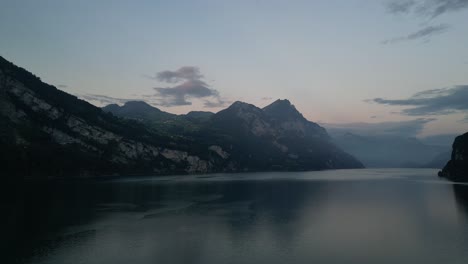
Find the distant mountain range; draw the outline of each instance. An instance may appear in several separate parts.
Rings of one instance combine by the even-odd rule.
[[[421,140],[413,137],[409,137],[385,135],[361,135],[350,132],[345,132],[339,133],[335,131],[333,135],[333,142],[345,151],[359,159],[367,167],[393,168],[397,167],[416,168],[442,168],[450,158],[450,144],[445,145],[428,144]]]
[[[222,149],[234,160],[243,166],[242,170],[296,170],[312,170],[338,168],[359,168],[363,165],[351,156],[342,151],[332,143],[325,129],[316,124],[305,119],[288,100],[278,100],[262,109],[250,104],[237,101],[226,109],[215,114],[208,112],[191,112],[185,115],[175,115],[164,112],[143,102],[127,102],[123,106],[111,105],[105,106],[103,110],[126,119],[135,119],[165,134],[183,131],[182,135],[202,145],[214,144]],[[232,168],[233,164],[228,164],[227,168]],[[145,114],[140,112],[139,109],[144,109]]]
[[[7,175],[14,177],[57,177],[146,174],[169,174],[285,170],[314,170],[352,168],[363,168],[362,163],[335,145],[324,128],[305,119],[288,100],[279,100],[262,109],[244,102],[236,102],[226,109],[215,114],[207,112],[191,112],[185,115],[176,115],[164,112],[143,102],[128,102],[124,106],[108,105],[103,110],[43,82],[36,76],[0,57],[0,169]]]

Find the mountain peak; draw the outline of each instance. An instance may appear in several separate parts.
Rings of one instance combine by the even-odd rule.
[[[261,113],[262,111],[262,110],[254,105],[245,102],[239,101],[235,101],[234,103],[227,108],[222,111],[224,111],[233,112],[231,111],[238,112],[256,112]]]
[[[120,106],[116,104],[110,104],[104,107],[103,106],[103,110],[110,112],[118,111],[129,112],[139,112],[141,113],[149,111],[150,112],[162,112],[158,108],[154,107],[147,103],[143,101],[128,101],[122,106]]]
[[[106,106],[102,108],[105,112],[110,112],[115,115],[128,118],[141,119],[151,119],[155,117],[171,117],[175,115],[168,113],[164,112],[157,108],[152,106],[144,101],[127,101],[123,106],[119,106],[115,104],[111,104]]]
[[[277,99],[277,100],[270,104],[270,106],[273,105],[278,105],[289,106],[293,106],[289,100],[287,99]]]
[[[235,101],[232,105],[227,108],[232,108],[247,107],[255,107],[254,105],[246,103],[246,102],[239,101]]]
[[[128,101],[121,107],[130,107],[134,108],[149,109],[156,109],[158,108],[154,107],[147,103],[143,101]]]
[[[280,120],[297,119],[304,119],[303,115],[301,114],[289,100],[285,99],[279,99],[262,109],[267,114],[272,117]]]

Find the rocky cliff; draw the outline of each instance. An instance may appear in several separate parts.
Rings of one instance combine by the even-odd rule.
[[[316,124],[305,119],[288,100],[278,100],[262,109],[256,107],[256,106],[241,102],[236,102],[228,108],[215,114],[209,123],[210,128],[216,130],[218,135],[226,135],[224,140],[217,144],[231,150],[233,156],[248,168],[265,168],[279,170],[313,170],[355,168],[363,168],[362,163],[340,149],[333,144],[325,129]]]
[[[217,163],[224,158],[212,149],[218,150],[217,146],[205,145],[194,147],[194,142],[175,136],[165,136],[133,120],[117,118],[92,105],[43,82],[37,77],[0,57],[0,155],[1,169],[8,175],[19,175],[27,177],[57,177],[125,174],[140,173],[159,174],[182,173],[203,173],[221,170]]]
[[[468,182],[468,132],[462,135],[457,137],[454,142],[452,148],[451,160],[446,164],[442,171],[439,172],[439,176],[444,177],[453,181],[462,182]]]
[[[207,112],[193,112],[186,115],[177,115],[166,113],[143,102],[129,102],[125,106],[111,105],[103,110],[43,82],[36,76],[0,57],[0,170],[10,177],[57,177],[144,174],[170,174],[280,170],[313,170],[363,167],[361,163],[332,144],[325,129],[307,120],[286,100],[280,100],[263,109],[238,101],[228,108],[215,114]]]

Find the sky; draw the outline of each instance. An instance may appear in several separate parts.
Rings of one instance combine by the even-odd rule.
[[[418,126],[410,135],[460,134],[468,130],[468,0],[317,0],[313,1],[279,0],[258,1],[250,0],[226,1],[218,0],[154,1],[85,0],[81,1],[57,0],[0,0],[0,56],[32,72],[46,82],[99,106],[131,100],[143,100],[163,110],[178,114],[196,110],[217,112],[237,100],[263,107],[279,98],[288,99],[311,121],[342,126],[369,123],[386,127],[390,124]]]

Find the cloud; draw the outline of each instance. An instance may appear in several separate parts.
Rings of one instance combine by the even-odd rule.
[[[192,98],[201,98],[212,97],[219,98],[219,93],[217,90],[209,88],[209,86],[204,82],[200,80],[188,80],[180,84],[172,87],[162,88],[158,87],[153,89],[157,92],[157,97],[159,97],[162,105],[167,106],[174,106],[189,105],[193,104],[187,99]]]
[[[468,112],[468,85],[461,85],[450,88],[434,89],[417,93],[406,99],[392,99],[376,98],[366,101],[385,105],[398,106],[413,106],[412,108],[404,109],[401,113],[405,115],[414,116],[441,115],[445,115],[458,112]]]
[[[412,0],[396,0],[398,1],[393,1],[387,2],[387,10],[391,13],[395,14],[404,13],[409,13],[412,8],[416,5],[416,1]]]
[[[204,105],[204,107],[209,108],[215,108],[224,107],[233,103],[233,101],[231,100],[223,99],[219,97],[218,97],[213,100],[205,100]]]
[[[415,40],[423,38],[428,38],[434,35],[443,33],[447,31],[450,27],[449,25],[445,24],[439,24],[441,25],[433,26],[428,26],[421,29],[413,33],[409,34],[405,36],[394,38],[382,41],[382,44],[391,44],[403,41],[408,41]]]
[[[157,73],[155,77],[152,77],[162,82],[172,83],[176,83],[181,81],[184,80],[199,80],[203,78],[204,76],[200,74],[199,68],[198,67],[190,66],[184,66],[175,71],[168,71],[168,70]]]
[[[433,20],[443,14],[462,10],[468,8],[468,0],[390,0],[386,2],[386,7],[389,13],[394,14],[399,14],[414,15],[420,18]],[[427,25],[428,21],[424,21],[425,27],[413,33],[403,36],[382,41],[383,44],[389,44],[404,41],[417,40],[415,39],[425,38],[425,42],[430,41],[429,37],[446,32],[451,27],[446,24],[440,24],[435,26],[431,25]]]
[[[274,98],[270,97],[262,97],[261,100],[271,100]]]
[[[204,76],[202,75],[197,67],[189,66],[185,66],[173,71],[162,71],[153,76],[146,76],[149,78],[170,84],[168,87],[156,87],[152,89],[157,93],[148,95],[132,95],[136,98],[117,98],[104,95],[90,94],[80,95],[81,98],[99,105],[114,104],[122,104],[129,101],[143,101],[153,105],[167,107],[192,105],[192,100],[197,99],[201,100],[205,108],[216,108],[223,107],[232,102],[228,99],[222,98],[217,90],[212,88],[203,80]]]
[[[322,124],[327,130],[331,135],[341,135],[345,133],[352,133],[360,135],[373,136],[391,136],[414,137],[418,135],[424,128],[426,124],[435,120],[437,120],[433,118],[420,118],[412,120],[407,121],[391,122],[367,123],[362,122],[360,123],[329,124]]]
[[[413,14],[424,17],[428,17],[432,19],[437,17],[443,14],[458,11],[463,9],[468,8],[468,0],[404,0],[394,0],[387,2],[387,9],[390,13],[397,14]]]
[[[164,71],[157,73],[153,79],[174,85],[167,87],[157,87],[153,89],[156,91],[155,97],[158,105],[169,107],[176,106],[192,105],[192,99],[204,99],[204,106],[208,108],[222,107],[226,105],[227,101],[221,98],[219,92],[215,89],[211,88],[207,83],[202,80],[204,77],[200,72],[199,67],[185,66],[173,71]]]
[[[85,94],[83,95],[78,95],[76,96],[80,98],[93,103],[97,103],[99,105],[117,104],[121,104],[125,103],[129,101],[133,101],[137,100],[141,101],[141,99],[127,99],[112,97],[104,95],[92,94]]]
[[[61,89],[68,88],[68,85],[61,84],[57,84],[59,85],[55,85],[59,88],[63,88]]]

